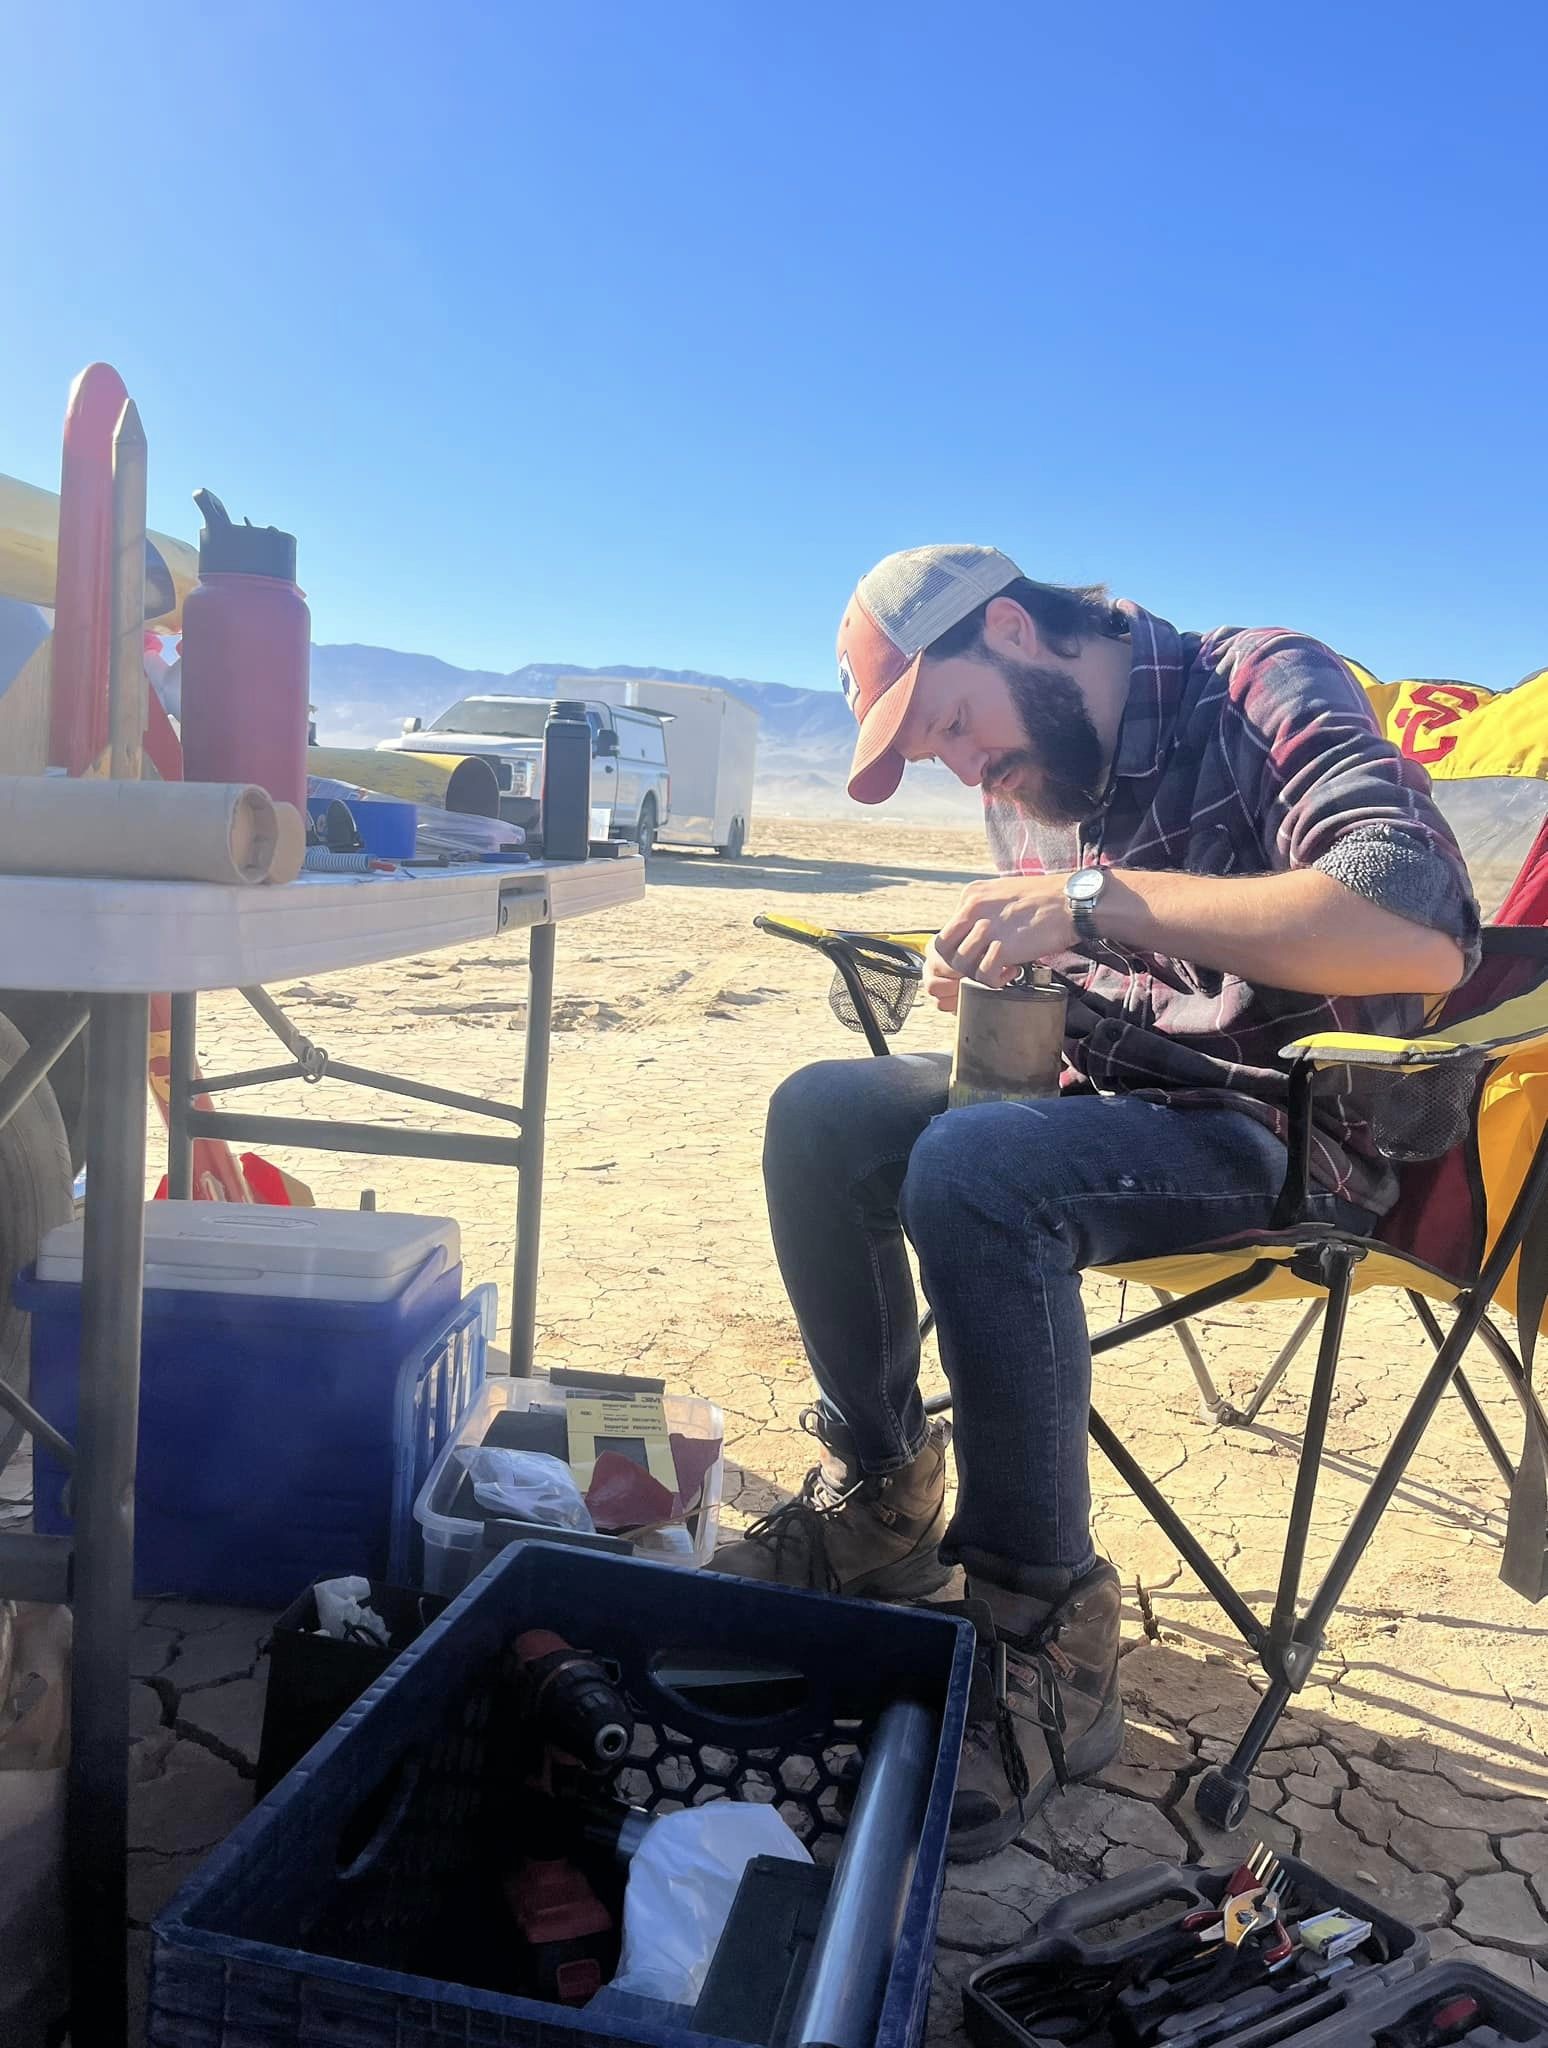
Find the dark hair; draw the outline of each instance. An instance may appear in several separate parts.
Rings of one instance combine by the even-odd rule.
[[[1096,637],[1121,638],[1127,635],[1127,625],[1112,602],[1105,586],[1052,586],[1019,576],[995,596],[1012,599],[1029,615],[1054,654],[1073,660],[1083,642]],[[945,660],[974,652],[982,643],[988,605],[996,600],[991,597],[924,650],[928,658]]]

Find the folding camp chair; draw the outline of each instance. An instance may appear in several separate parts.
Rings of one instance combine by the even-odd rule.
[[[1322,1328],[1275,1598],[1266,1623],[1254,1612],[1095,1408],[1089,1417],[1092,1438],[1258,1657],[1269,1683],[1230,1760],[1202,1775],[1195,1794],[1200,1816],[1221,1829],[1239,1825],[1250,1803],[1249,1777],[1287,1704],[1309,1676],[1328,1624],[1447,1387],[1454,1385],[1511,1495],[1502,1579],[1532,1601],[1548,1593],[1548,1419],[1531,1383],[1532,1352],[1548,1291],[1548,1012],[1548,825],[1544,826],[1497,924],[1486,929],[1483,965],[1442,1007],[1428,1034],[1410,1041],[1327,1034],[1285,1048],[1290,1064],[1288,1169],[1271,1230],[1199,1246],[1193,1253],[1103,1270],[1164,1295],[1156,1308],[1091,1336],[1098,1355],[1240,1300],[1310,1297]],[[1348,1304],[1352,1293],[1377,1286],[1404,1291],[1436,1353],[1320,1583],[1301,1606],[1301,1580]],[[1307,1217],[1313,1093],[1324,1074],[1344,1093],[1363,1088],[1377,1145],[1401,1169],[1399,1202],[1366,1238]],[[918,989],[927,935],[836,932],[769,915],[756,925],[821,952],[836,970],[829,1001],[840,1021],[863,1032],[873,1053],[885,1054]],[[1497,1360],[1526,1416],[1523,1456],[1513,1465],[1460,1366],[1475,1336]],[[1496,1303],[1517,1310],[1519,1353],[1489,1316]],[[1443,1329],[1433,1304],[1453,1307],[1451,1329]]]

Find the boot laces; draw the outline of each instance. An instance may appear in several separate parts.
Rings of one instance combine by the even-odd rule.
[[[1056,1609],[1026,1638],[1014,1642],[1018,1674],[1031,1698],[1035,1718],[1046,1740],[1057,1784],[1062,1791],[1070,1782],[1065,1741],[1066,1717],[1059,1680],[1073,1674],[1073,1666],[1056,1644],[1062,1616]],[[994,1687],[993,1716],[967,1731],[967,1743],[994,1744],[1009,1787],[1023,1813],[1031,1775],[1017,1735],[1016,1717],[1009,1704],[1009,1660],[1007,1640],[998,1636],[989,1651]]]
[[[808,1470],[799,1493],[777,1506],[746,1528],[745,1540],[771,1548],[779,1559],[786,1545],[804,1532],[809,1545],[812,1584],[822,1584],[830,1591],[838,1591],[841,1583],[829,1557],[825,1525],[861,1493],[867,1482],[862,1474],[845,1487],[834,1486],[819,1464]],[[807,1409],[801,1414],[801,1427],[809,1434],[818,1436],[815,1410]]]

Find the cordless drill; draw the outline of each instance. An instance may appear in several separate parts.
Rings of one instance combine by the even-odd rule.
[[[593,1803],[600,1783],[622,1760],[631,1742],[633,1714],[600,1661],[548,1630],[529,1630],[516,1639],[512,1651],[518,1707],[532,1753],[525,1781],[521,1829],[525,1853],[503,1878],[504,1897],[525,1941],[525,1987],[532,1996],[565,2005],[583,2005],[610,1976],[618,1954],[615,1917],[569,1852],[582,1835],[580,1806]]]

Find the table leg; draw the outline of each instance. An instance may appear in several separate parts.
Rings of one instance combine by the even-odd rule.
[[[74,1643],[68,1821],[69,1905],[75,2048],[118,2048],[126,2037],[126,1876],[130,1650],[145,1189],[148,999],[143,996],[98,996],[91,1005],[87,1108],[87,1190],[83,1275],[79,1418],[74,1476]]]
[[[197,1031],[197,994],[183,994],[170,997],[169,1092],[167,1156],[168,1197],[175,1200],[191,1200],[193,1143],[187,1127]]]
[[[555,927],[550,923],[534,926],[530,938],[529,989],[522,1098],[521,1162],[518,1173],[516,1237],[512,1300],[511,1369],[514,1376],[530,1377],[534,1368],[535,1323],[541,1222],[546,1111],[549,1068],[555,943]]]

